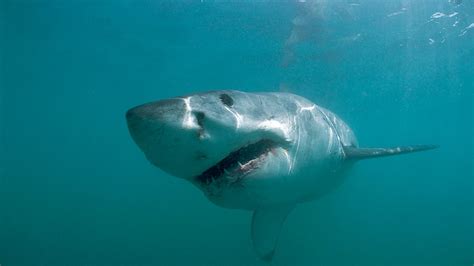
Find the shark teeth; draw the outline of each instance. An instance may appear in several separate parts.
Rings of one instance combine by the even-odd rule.
[[[246,145],[237,150],[232,152],[216,164],[197,176],[196,179],[199,183],[210,184],[224,176],[231,177],[237,176],[239,180],[242,175],[245,175],[258,168],[260,162],[264,160],[264,155],[268,154],[271,150],[279,145],[275,141],[268,139],[263,139],[255,143]]]

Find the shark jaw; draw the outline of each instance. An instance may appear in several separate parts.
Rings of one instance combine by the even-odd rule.
[[[281,147],[278,143],[269,139],[262,139],[254,143],[246,145],[232,152],[220,161],[203,172],[199,175],[195,177],[195,180],[202,185],[209,185],[214,182],[222,180],[225,177],[231,184],[237,182],[247,175],[257,170],[268,157],[269,153],[274,152],[276,148]]]

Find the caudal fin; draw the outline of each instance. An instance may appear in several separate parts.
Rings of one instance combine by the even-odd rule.
[[[396,155],[407,153],[417,152],[429,150],[434,149],[440,147],[437,145],[415,145],[411,146],[405,146],[389,148],[359,148],[348,146],[344,147],[345,158],[348,160],[358,160],[374,158],[381,157]]]

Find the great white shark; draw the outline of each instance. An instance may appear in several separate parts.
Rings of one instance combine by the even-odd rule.
[[[235,209],[243,209],[253,211],[251,226],[251,235],[255,250],[261,258],[268,261],[272,259],[282,225],[288,214],[296,204],[319,198],[341,184],[352,165],[362,159],[380,157],[434,149],[435,145],[420,145],[389,148],[360,148],[352,129],[336,115],[328,110],[302,97],[288,93],[249,93],[238,91],[225,90],[208,92],[147,103],[128,110],[126,117],[130,133],[133,139],[151,163],[171,175],[185,179],[199,188],[210,201],[221,207]]]

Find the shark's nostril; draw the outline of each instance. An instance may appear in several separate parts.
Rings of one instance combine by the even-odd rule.
[[[205,118],[205,114],[203,112],[197,111],[198,112],[194,112],[195,117],[198,125],[202,128],[203,126],[203,122]]]

